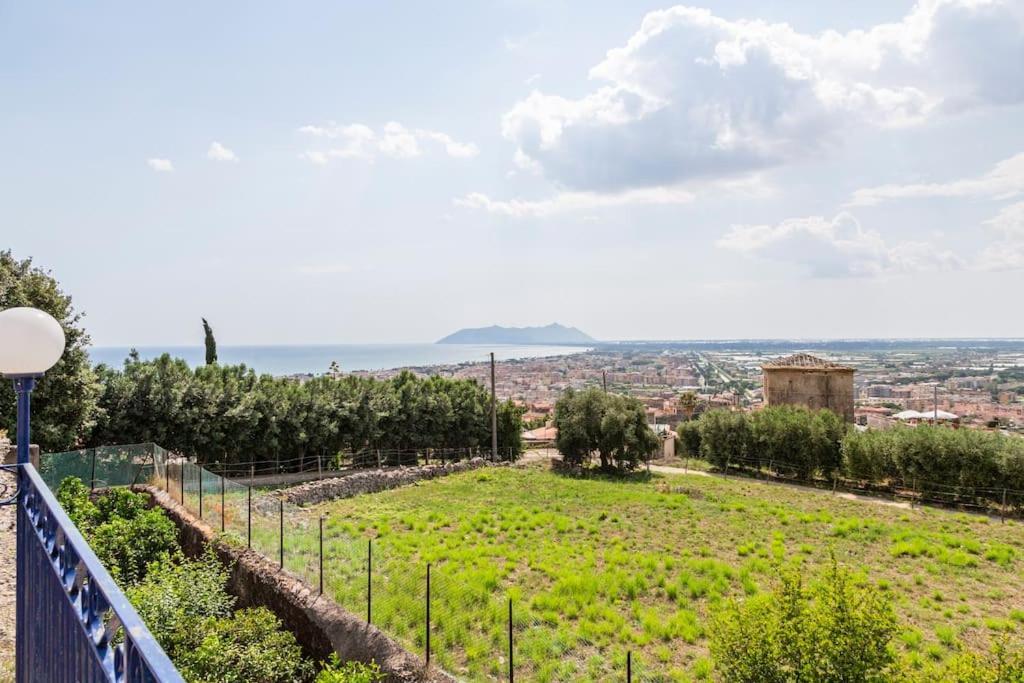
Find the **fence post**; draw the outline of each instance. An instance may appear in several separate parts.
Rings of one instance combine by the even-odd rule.
[[[426,651],[426,663],[428,667],[430,663],[431,649],[431,570],[431,564],[428,562],[426,566]]]
[[[837,475],[833,475],[833,486],[832,491],[833,495],[835,495],[837,491],[838,476]]]
[[[90,486],[90,490],[92,493],[95,489],[95,479],[96,457],[96,448],[91,449],[91,465]]]
[[[627,661],[626,659],[627,666],[627,683],[631,683],[632,679],[632,668],[631,651],[627,650]]]
[[[321,457],[318,453],[317,458],[318,476],[318,480],[323,478],[322,477],[322,462]]]
[[[917,497],[916,475],[912,481],[912,488],[911,507],[914,508],[915,506],[915,501]]]
[[[165,455],[164,461],[165,477],[165,491],[170,495],[170,482],[169,463]]]
[[[223,473],[220,475],[221,491],[221,531],[224,532],[225,530],[225,480]]]
[[[382,466],[381,456],[380,449],[376,449],[377,463],[378,468],[379,470]]]
[[[203,473],[204,469],[202,466],[198,466],[199,468],[199,518],[202,519],[203,517]]]
[[[279,564],[281,569],[283,569],[284,554],[283,535],[283,520],[284,516],[283,507],[283,498],[279,498]]]
[[[368,541],[367,572],[367,624],[372,624],[372,537]]]
[[[509,675],[509,683],[513,683],[514,679],[514,665],[513,658],[514,654],[513,641],[513,606],[512,599],[510,596],[508,603],[508,653]]]
[[[250,465],[250,489],[254,484],[254,465]]]
[[[1000,519],[1001,523],[1005,523],[1006,501],[1007,491],[1004,487],[1002,494],[1002,504],[1000,508]]]
[[[251,549],[251,525],[252,503],[252,488],[250,485],[247,489],[247,547]]]
[[[319,519],[319,594],[323,596],[323,584],[324,580],[323,573],[323,529],[324,517],[321,515]]]
[[[185,462],[183,459],[180,465],[180,501],[183,508],[187,511],[187,507],[185,504]]]

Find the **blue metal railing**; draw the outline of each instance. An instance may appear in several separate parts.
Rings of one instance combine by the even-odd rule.
[[[182,678],[119,588],[60,506],[31,463],[6,468],[17,472],[16,682],[22,683],[185,683]]]

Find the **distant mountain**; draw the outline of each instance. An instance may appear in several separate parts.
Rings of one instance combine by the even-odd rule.
[[[438,344],[550,344],[587,345],[597,343],[592,337],[573,327],[568,327],[555,323],[541,327],[509,327],[493,326],[482,328],[468,328],[460,330],[439,340]]]

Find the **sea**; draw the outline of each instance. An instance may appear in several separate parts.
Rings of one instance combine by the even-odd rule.
[[[275,375],[324,374],[333,362],[337,362],[342,371],[370,371],[409,367],[420,367],[489,361],[491,351],[497,360],[523,359],[567,355],[587,351],[586,346],[441,344],[422,343],[418,344],[387,344],[218,346],[218,361],[223,364],[244,364],[260,373]],[[135,347],[142,359],[153,359],[165,353],[184,360],[193,367],[205,363],[205,352],[202,346],[170,346],[166,347]],[[130,352],[130,347],[90,347],[88,352],[93,364],[102,363],[112,367],[121,367]]]

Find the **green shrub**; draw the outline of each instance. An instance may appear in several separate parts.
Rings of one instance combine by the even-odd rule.
[[[315,683],[378,683],[386,678],[376,663],[367,664],[356,661],[341,662],[337,654],[332,654],[330,659],[316,677]]]
[[[65,477],[58,486],[56,496],[59,503],[74,524],[82,534],[88,537],[92,530],[100,520],[100,514],[97,507],[90,498],[90,489],[78,477]]]
[[[847,572],[833,565],[832,570],[817,582],[806,588],[798,572],[783,572],[780,586],[773,593],[728,603],[713,617],[710,629],[710,650],[720,678],[731,683],[786,683],[793,681],[820,683],[835,681],[887,681],[895,658],[889,643],[898,631],[895,615],[886,594],[870,584],[858,587]]]
[[[184,559],[177,563],[166,562],[152,565],[144,580],[127,591],[127,596],[159,643],[174,660],[179,653],[197,647],[202,636],[198,626],[208,618],[222,618],[230,616],[235,600],[225,589],[229,571],[221,564],[212,550],[208,548],[201,558],[192,560]]]
[[[155,562],[165,562],[179,553],[176,527],[160,508],[148,508],[146,496],[120,488],[105,490],[93,503],[89,490],[82,481],[73,476],[62,480],[57,493],[58,501],[87,540],[97,556],[114,578],[129,586],[143,580],[148,565]]]
[[[309,663],[305,661],[293,634],[282,629],[280,622],[274,614],[265,608],[242,609],[228,617],[206,619],[198,625],[199,641],[195,648],[177,652],[173,658],[176,665],[186,680],[196,683],[293,683],[307,678],[311,673]]]

